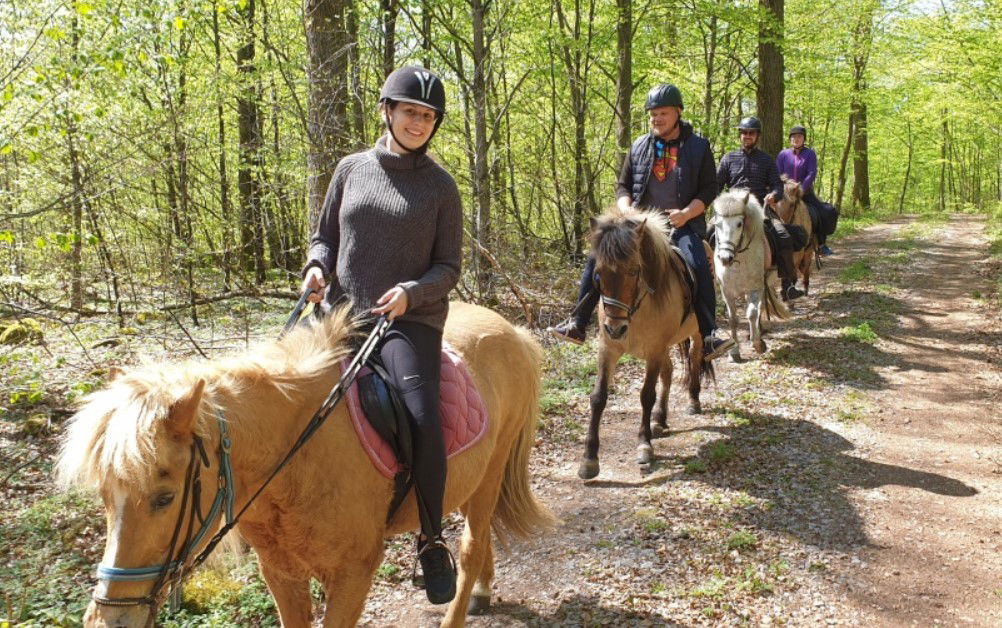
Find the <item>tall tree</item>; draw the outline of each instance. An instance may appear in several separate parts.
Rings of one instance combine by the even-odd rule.
[[[308,174],[307,178],[309,226],[311,233],[315,228],[327,188],[336,163],[351,148],[347,130],[347,72],[348,50],[355,43],[350,40],[346,22],[347,0],[304,0],[304,23],[309,61],[307,72],[309,87],[308,137],[309,149],[307,160]]]
[[[760,141],[760,148],[771,155],[776,156],[783,147],[783,129],[785,92],[783,43],[784,31],[784,0],[759,0],[758,63],[758,80],[756,88],[757,114],[761,121],[763,128]]]

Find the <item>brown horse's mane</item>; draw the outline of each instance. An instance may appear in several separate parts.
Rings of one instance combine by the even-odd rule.
[[[615,206],[596,219],[591,235],[592,250],[600,262],[615,267],[631,259],[637,252],[638,244],[643,281],[659,296],[668,296],[666,288],[673,274],[671,258],[673,253],[668,232],[669,224],[666,216],[660,210],[635,209],[623,210]],[[639,227],[642,237],[637,237]]]
[[[289,398],[307,384],[328,373],[348,351],[348,338],[357,332],[357,322],[351,319],[348,308],[339,308],[318,323],[299,326],[280,340],[266,342],[241,354],[205,361],[187,361],[179,363],[151,363],[122,374],[104,388],[87,396],[76,414],[69,421],[56,465],[57,477],[62,484],[98,488],[108,475],[127,483],[142,483],[150,476],[149,467],[156,459],[156,438],[161,424],[167,420],[171,407],[194,389],[200,379],[206,383],[195,432],[206,436],[222,397],[236,398],[253,388],[273,387]],[[233,424],[239,417],[227,414],[225,419]]]

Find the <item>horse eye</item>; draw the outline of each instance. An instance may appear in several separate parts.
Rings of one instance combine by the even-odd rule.
[[[635,269],[631,271],[630,271],[629,275],[632,277],[635,277],[639,275],[640,273],[639,269]]]
[[[742,227],[743,223],[743,221],[738,221],[737,223],[737,227]]]
[[[165,508],[171,504],[174,498],[174,493],[160,493],[154,497],[152,507],[153,505],[153,510],[160,510]]]

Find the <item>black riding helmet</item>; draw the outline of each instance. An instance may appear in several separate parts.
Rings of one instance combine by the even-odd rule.
[[[405,66],[393,71],[386,79],[380,91],[379,102],[389,104],[391,109],[398,102],[407,102],[425,106],[435,110],[437,114],[433,130],[426,143],[412,152],[423,153],[439,128],[446,110],[446,101],[444,85],[436,75],[423,67],[415,66]],[[385,121],[389,131],[393,136],[392,126],[387,112]],[[397,144],[402,146],[399,141],[394,135]]]
[[[673,84],[661,84],[651,89],[648,93],[645,104],[645,110],[650,110],[658,107],[669,106],[674,106],[682,110],[684,109],[683,101],[681,93],[678,87]]]
[[[805,140],[807,135],[806,128],[800,125],[794,125],[789,129],[788,137],[796,134],[800,134],[804,136]]]
[[[753,116],[742,118],[737,127],[740,130],[753,130],[761,133],[762,128],[759,119]]]

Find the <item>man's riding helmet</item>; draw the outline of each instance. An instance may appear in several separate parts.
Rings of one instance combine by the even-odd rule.
[[[759,119],[753,116],[749,116],[742,119],[739,123],[737,128],[740,130],[753,130],[761,133],[762,128]]]
[[[682,96],[678,87],[672,84],[660,84],[650,90],[647,96],[645,104],[645,110],[650,110],[658,107],[671,106],[677,107],[681,110],[684,109]]]
[[[390,109],[398,102],[406,102],[429,107],[437,112],[434,128],[427,143],[412,152],[423,153],[440,126],[446,109],[446,99],[444,86],[442,82],[435,74],[424,68],[416,66],[406,66],[393,71],[386,79],[380,91],[379,102],[388,104]],[[387,111],[385,121],[390,132],[393,136],[392,126]]]
[[[800,125],[793,125],[789,131],[788,136],[792,136],[796,134],[803,135],[806,141],[806,128]]]

